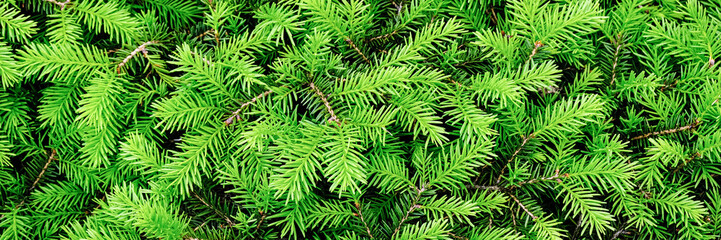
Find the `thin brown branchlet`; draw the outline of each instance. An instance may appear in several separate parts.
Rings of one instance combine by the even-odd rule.
[[[554,175],[547,177],[541,177],[519,182],[509,187],[499,186],[492,186],[470,185],[466,185],[467,189],[468,188],[497,191],[501,192],[511,197],[519,206],[523,210],[530,216],[534,219],[534,220],[538,218],[530,212],[512,193],[513,190],[520,187],[524,185],[537,183],[543,181],[555,181],[561,184],[563,178],[567,178],[570,176],[568,173],[560,174],[560,169],[556,169],[554,172]]]
[[[625,229],[628,227],[628,223],[625,223],[621,225],[618,230],[614,233],[610,239],[610,240],[614,240],[618,238],[621,234],[627,234],[631,233]]]
[[[611,39],[611,43],[615,46],[616,46],[613,57],[613,60],[611,72],[611,78],[610,85],[613,85],[615,81],[617,72],[617,67],[620,53],[622,45],[621,42],[623,40],[621,34],[617,34],[619,35],[616,35],[616,39]]]
[[[396,228],[391,236],[391,238],[397,234],[401,227],[403,223],[407,220],[411,213],[417,209],[423,207],[417,204],[417,203],[420,199],[422,193],[426,191],[425,184],[419,189],[414,187],[415,190],[417,194],[416,195],[411,204],[411,205],[404,216],[399,222],[397,228]]]
[[[219,216],[223,218],[228,223],[230,227],[234,226],[235,224],[232,220],[220,211],[214,207],[210,205],[202,198],[194,192],[191,191],[191,194],[195,197],[202,203],[206,206],[210,208]]]
[[[533,48],[531,53],[527,61],[527,62],[531,60],[538,52],[539,48],[543,47],[544,45],[541,41],[537,41],[535,42],[534,43],[534,48]]]
[[[382,39],[385,39],[390,37],[398,33],[398,32],[399,31],[395,30],[390,33],[374,37],[371,38],[366,41],[369,42],[370,42]]]
[[[44,0],[47,2],[52,3],[56,5],[60,6],[61,10],[65,10],[64,9],[70,2],[70,0],[66,0],[62,2],[61,2],[54,0]]]
[[[700,125],[701,123],[699,119],[695,119],[691,124],[671,129],[667,129],[665,130],[652,132],[633,137],[631,140],[638,140],[643,139],[654,136],[661,135],[670,134],[694,129]]]
[[[37,185],[44,175],[49,166],[52,161],[57,160],[57,153],[55,149],[51,149],[51,151],[50,156],[49,156],[47,161],[38,175],[31,186],[28,191],[28,195],[29,194],[35,189]],[[18,209],[24,205],[27,199],[27,195],[19,204],[15,206],[15,209]],[[5,216],[0,216],[0,220],[1,219]]]
[[[140,45],[135,49],[117,65],[117,73],[120,73],[122,67],[124,67],[129,61],[131,59],[139,53],[140,53],[144,54],[142,55],[147,58],[147,46],[151,44],[156,44],[160,42],[158,41],[149,41]]]
[[[449,231],[448,235],[449,235],[455,239],[464,240],[468,240],[468,238],[454,234],[455,233],[450,233]]]
[[[259,230],[260,227],[266,218],[267,216],[266,212],[263,212],[265,211],[259,209],[258,211],[261,215],[261,217],[255,229],[256,231]]]
[[[345,40],[347,44],[357,52],[363,59],[367,64],[371,64],[369,60],[360,50],[351,39],[347,38]]]
[[[354,217],[355,216],[359,217],[361,221],[364,225],[367,233],[371,239],[374,239],[374,236],[373,236],[369,227],[363,216],[362,212],[362,208],[360,204],[357,202],[355,202],[354,205],[356,207],[357,213],[354,213]]]
[[[523,140],[521,145],[517,148],[510,158],[507,161],[507,162],[502,169],[497,179],[496,184],[500,183],[500,182],[505,171],[509,164],[514,160],[517,155],[521,150],[528,142],[531,139],[535,137],[534,133],[532,133],[527,136],[523,136]]]
[[[224,123],[227,126],[232,124],[236,121],[240,121],[240,114],[241,110],[256,102],[257,100],[266,96],[267,96],[273,92],[272,90],[268,90],[253,98],[247,102],[243,103],[237,110],[232,113],[230,117],[225,120]]]
[[[504,192],[513,190],[520,187],[524,185],[533,184],[543,181],[555,181],[561,183],[563,178],[571,177],[569,173],[560,174],[560,169],[556,169],[554,172],[554,175],[547,177],[543,177],[531,179],[524,181],[519,182],[514,185],[508,186],[503,186],[495,185],[491,186],[477,185],[474,184],[470,185],[466,185],[467,188],[498,191]]]
[[[571,175],[567,174],[569,173],[559,174],[560,170],[556,169],[553,175],[549,177],[545,177],[537,178],[519,182],[509,188],[509,190],[513,190],[515,188],[520,187],[526,184],[533,184],[542,181],[547,181],[552,180],[557,182],[560,183],[562,182],[561,178],[567,178]]]
[[[702,155],[700,152],[696,152],[696,153],[692,155],[689,159],[687,159],[683,162],[678,165],[673,171],[672,173],[674,174],[681,170],[681,169],[692,161],[697,158],[702,157]]]
[[[534,220],[535,220],[539,217],[536,216],[526,208],[526,206],[521,203],[517,198],[517,197],[512,194],[508,193],[506,194],[511,197],[519,206],[525,212]]]
[[[201,60],[207,64],[207,65],[211,66],[213,65],[212,62],[201,55],[193,51],[190,51],[191,54],[201,56]]]
[[[332,121],[336,122],[340,127],[341,123],[340,119],[336,116],[325,95],[317,88],[313,82],[310,83],[310,87],[314,92],[315,94],[319,96],[323,103],[326,109],[329,113],[331,116],[327,121],[331,122]]]

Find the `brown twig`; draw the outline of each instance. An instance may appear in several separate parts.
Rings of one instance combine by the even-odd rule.
[[[260,215],[261,213],[261,218],[257,225],[255,229],[257,231],[260,227],[262,224],[264,220],[267,216],[262,210],[259,210]]]
[[[537,217],[526,208],[515,196],[509,193],[507,193],[521,208],[534,220],[535,220],[539,217]]]
[[[203,199],[194,192],[191,191],[192,194],[206,206],[210,208],[218,215],[225,219],[226,222],[231,226],[235,225],[227,216],[218,210],[214,207],[210,205]]]
[[[70,3],[70,0],[67,0],[63,2],[59,2],[55,0],[46,0],[47,2],[55,4],[61,7],[61,10],[65,10],[63,9],[67,6],[66,5]]]
[[[690,162],[694,160],[694,159],[702,156],[700,152],[696,152],[696,153],[692,155],[692,157],[686,160],[682,163],[677,166],[673,171],[672,174],[674,174],[676,173]]]
[[[500,183],[500,182],[505,171],[505,170],[512,161],[520,151],[528,142],[528,141],[534,137],[534,134],[532,133],[527,136],[524,136],[523,139],[522,143],[507,161],[507,162],[502,169],[497,179],[496,184]]]
[[[395,30],[390,33],[374,37],[367,40],[366,42],[371,42],[376,40],[388,38],[396,34],[397,34],[397,30]]]
[[[554,175],[553,175],[549,177],[544,177],[532,179],[525,181],[518,182],[517,185],[512,185],[514,186],[509,187],[509,190],[512,190],[517,187],[521,187],[522,185],[529,184],[533,184],[542,181],[554,180],[560,183],[561,181],[560,177],[561,178],[565,178],[569,177],[569,173],[559,174],[560,169],[556,169]]]
[[[213,32],[213,30],[208,30],[195,37],[196,38],[198,39],[203,37]]]
[[[273,92],[272,90],[268,90],[246,102],[241,105],[237,110],[232,113],[230,117],[225,120],[224,122],[226,126],[231,124],[235,122],[236,120],[240,120],[240,111],[244,108],[254,103],[259,99],[263,97],[267,96]]]
[[[208,221],[204,221],[202,224],[194,228],[193,227],[193,231],[198,231],[196,230],[204,226],[207,222]]]
[[[625,229],[627,226],[627,224],[625,223],[623,224],[622,224],[620,228],[614,233],[610,239],[610,240],[614,240],[618,238],[621,234],[628,233]]]
[[[637,140],[647,138],[652,136],[670,134],[687,130],[693,129],[700,125],[701,122],[697,119],[694,122],[688,125],[672,129],[670,129],[659,131],[648,133],[631,138],[631,140]]]
[[[498,22],[496,14],[493,8],[490,8],[491,16],[490,14],[490,19],[492,23],[493,26],[497,26],[498,24]],[[488,13],[488,10],[485,12]]]
[[[209,65],[210,66],[214,65],[212,63],[212,62],[207,59],[201,55],[197,53],[196,53],[193,51],[191,51],[191,55],[192,54],[196,55],[201,56],[202,61]]]
[[[419,189],[417,189],[417,194],[412,203],[410,208],[408,210],[405,215],[400,221],[397,227],[394,231],[391,237],[395,236],[400,229],[402,225],[408,218],[410,214],[411,213],[416,209],[422,207],[419,205],[417,205],[417,201],[419,200],[422,193],[426,190],[424,186]]]
[[[473,185],[466,185],[467,188],[481,189],[484,190],[503,191],[504,189],[502,187],[496,186],[491,186]]]
[[[57,154],[56,150],[52,149],[49,157],[47,161],[39,174],[36,178],[31,186],[28,191],[28,194],[32,192],[37,185],[48,168],[50,163],[54,160],[57,160],[56,156]],[[17,205],[16,205],[15,209],[18,209],[24,205],[26,201],[27,197],[24,197],[22,201]]]
[[[460,236],[454,234],[449,232],[448,234],[455,239],[464,240],[468,240],[468,238]]]
[[[310,83],[310,88],[320,97],[324,104],[324,105],[331,116],[327,121],[335,121],[338,125],[339,127],[341,124],[340,119],[336,116],[327,99],[325,95],[315,86],[313,82]]]
[[[358,212],[357,215],[359,217],[361,221],[364,225],[368,235],[369,235],[371,239],[374,239],[374,237],[371,232],[370,228],[369,228],[367,223],[364,219],[361,208],[360,204],[357,202],[354,203],[354,204]]]
[[[541,41],[537,41],[534,43],[534,47],[531,53],[527,62],[531,60],[536,55],[539,48],[545,45],[540,42]]]
[[[361,56],[366,63],[370,64],[370,62],[367,58],[357,47],[351,39],[347,38],[345,40],[351,47],[352,48]]]
[[[619,56],[622,45],[620,43],[622,39],[620,34],[618,34],[616,39],[611,41],[615,46],[616,44],[616,48],[614,52],[614,58],[611,71],[612,71],[611,82],[610,80],[610,85],[613,85],[615,81],[616,75],[616,70]]]
[[[117,73],[120,73],[120,69],[127,64],[127,62],[140,52],[142,52],[144,56],[147,56],[147,48],[146,50],[147,45],[152,44],[156,44],[159,42],[157,41],[149,41],[144,43],[139,46],[134,50],[125,58],[122,60],[120,64],[118,64],[117,69]]]

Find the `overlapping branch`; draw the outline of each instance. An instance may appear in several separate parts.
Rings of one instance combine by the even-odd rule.
[[[310,83],[310,87],[314,92],[314,93],[320,97],[324,105],[331,116],[327,121],[335,121],[338,125],[338,126],[342,125],[340,120],[335,114],[328,101],[325,95],[317,88],[313,82]]]
[[[681,127],[670,129],[648,133],[631,138],[631,140],[636,140],[643,139],[654,136],[661,135],[670,134],[684,131],[693,129],[699,126],[701,122],[697,119],[692,123]]]
[[[156,44],[160,42],[156,41],[149,41],[142,44],[135,49],[125,58],[118,64],[117,68],[117,72],[120,73],[120,69],[127,64],[130,59],[131,59],[136,55],[142,51],[143,55],[147,57],[147,52],[148,54],[146,47],[151,44]]]
[[[232,113],[230,117],[225,120],[224,122],[226,126],[229,125],[233,124],[236,120],[240,121],[240,114],[241,110],[250,105],[254,103],[259,99],[263,97],[267,96],[273,92],[272,90],[268,90],[253,98],[247,102],[243,103],[237,110]]]

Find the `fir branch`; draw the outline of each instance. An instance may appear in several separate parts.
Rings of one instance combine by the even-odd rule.
[[[417,193],[411,204],[409,208],[406,212],[404,216],[399,222],[397,227],[394,231],[390,238],[392,238],[396,235],[401,228],[402,224],[406,221],[411,213],[416,209],[421,208],[421,206],[416,204],[420,199],[422,193],[426,190],[424,185],[422,188],[416,190]]]
[[[367,57],[361,52],[351,39],[347,38],[346,37],[345,42],[359,54],[367,64],[371,64]]]
[[[55,149],[51,149],[51,153],[47,161],[41,170],[39,174],[35,179],[33,183],[27,192],[28,195],[31,194],[32,190],[34,190],[38,183],[44,175],[49,165],[52,161],[57,160],[56,155],[57,153]],[[18,209],[22,207],[25,203],[27,199],[27,196],[23,198],[23,199],[19,204],[15,206],[15,209]],[[0,215],[0,219],[4,218]]]
[[[65,10],[63,9],[67,6],[66,5],[70,3],[70,0],[65,0],[64,2],[60,2],[55,0],[44,0],[47,2],[52,3],[61,7],[61,10]]]
[[[505,171],[509,164],[513,161],[516,156],[521,150],[528,142],[531,139],[535,137],[534,133],[532,133],[527,136],[523,136],[523,140],[521,145],[516,149],[510,158],[509,158],[504,166],[501,170],[501,172],[498,177],[495,184],[499,184]]]
[[[315,94],[319,96],[323,103],[326,109],[331,116],[327,121],[332,121],[336,122],[338,126],[342,125],[340,120],[335,114],[332,108],[325,95],[317,88],[313,82],[310,83],[310,87],[314,92]]]
[[[374,236],[373,236],[369,227],[363,216],[361,208],[361,205],[357,202],[354,203],[357,211],[357,215],[360,219],[362,223],[363,223],[367,233],[371,239],[374,239]]]
[[[152,44],[156,44],[160,42],[158,41],[149,41],[142,44],[135,49],[117,65],[117,73],[120,73],[121,68],[127,64],[129,60],[133,58],[137,53],[142,52],[145,57],[147,58],[147,48],[146,50],[147,45]]]
[[[390,33],[374,37],[371,38],[366,41],[367,42],[371,42],[376,40],[385,39],[390,37],[398,33],[398,30],[395,30]]]
[[[235,225],[235,223],[228,217],[223,213],[214,207],[210,205],[202,198],[193,191],[191,191],[189,192],[206,206],[213,210],[216,214],[224,219],[229,225],[231,227]]]
[[[622,45],[621,42],[623,40],[621,34],[619,33],[616,38],[617,39],[612,39],[611,41],[616,47],[614,52],[613,53],[613,61],[611,69],[611,78],[610,85],[613,85],[615,81],[617,72],[616,73],[617,64],[618,66],[619,57]]]
[[[694,154],[688,159],[681,163],[676,167],[674,169],[672,172],[674,174],[675,174],[681,169],[689,163],[695,159],[702,156],[700,152],[697,152]]]
[[[225,120],[224,123],[227,126],[233,124],[236,120],[238,121],[242,120],[240,118],[240,111],[246,107],[254,103],[259,99],[263,97],[267,96],[273,92],[272,90],[268,90],[253,98],[247,102],[243,103],[237,110],[232,113],[230,117]]]
[[[638,140],[643,139],[654,136],[661,135],[670,134],[684,131],[694,129],[700,125],[702,123],[697,119],[695,119],[691,124],[671,129],[668,129],[660,131],[652,132],[637,136],[631,138],[632,142],[634,140]]]
[[[525,205],[524,205],[517,199],[515,195],[508,193],[506,194],[511,197],[524,211],[525,212],[534,220],[535,220],[539,217],[536,216],[527,209]]]
[[[535,42],[534,43],[534,47],[531,52],[531,53],[526,61],[527,62],[532,60],[533,58],[537,53],[539,49],[540,48],[544,46],[544,44],[540,42],[542,41],[537,41]]]

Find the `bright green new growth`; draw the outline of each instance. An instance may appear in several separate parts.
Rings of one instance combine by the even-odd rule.
[[[0,3],[0,239],[465,239],[469,240],[582,239],[718,239],[721,235],[721,73],[715,61],[721,56],[721,3],[716,1],[596,0],[545,1],[535,0],[89,0],[7,0]]]

